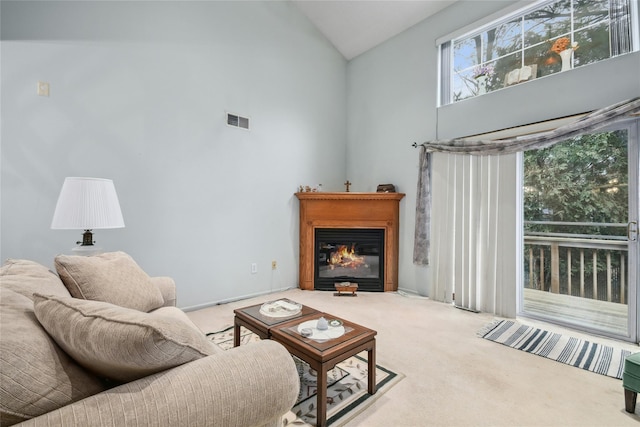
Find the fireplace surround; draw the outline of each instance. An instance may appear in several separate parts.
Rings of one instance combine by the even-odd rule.
[[[334,283],[339,282],[345,282],[358,283],[358,291],[373,291],[382,292],[384,288],[384,230],[376,228],[316,228],[314,236],[314,290],[335,290]]]
[[[299,281],[300,288],[304,290],[324,289],[329,290],[328,284],[333,284],[332,278],[316,287],[318,260],[316,254],[316,231],[329,229],[380,230],[384,249],[380,255],[381,264],[379,273],[382,277],[381,289],[362,289],[359,282],[359,290],[373,290],[396,291],[398,287],[399,208],[399,202],[404,197],[403,193],[307,192],[295,193],[300,202],[300,248]],[[336,281],[345,281],[336,277]]]

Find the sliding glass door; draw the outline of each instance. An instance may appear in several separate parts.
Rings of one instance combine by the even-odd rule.
[[[638,252],[638,166],[639,162],[638,133],[639,120],[633,120],[598,132],[571,139],[546,149],[530,151],[524,154],[523,205],[524,221],[523,276],[519,310],[520,314],[537,318],[592,332],[637,342],[637,289],[639,257]]]

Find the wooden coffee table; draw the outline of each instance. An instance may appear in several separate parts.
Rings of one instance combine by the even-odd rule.
[[[304,319],[320,312],[310,307],[302,305],[301,312],[291,317],[281,318],[266,316],[260,313],[261,303],[254,305],[234,310],[234,346],[240,346],[240,327],[243,326],[256,334],[262,339],[267,339],[271,338],[270,332],[272,328],[291,321]]]
[[[270,338],[284,345],[290,353],[307,362],[317,373],[317,426],[326,426],[327,374],[329,370],[334,368],[336,364],[363,351],[368,351],[368,392],[372,395],[376,393],[375,371],[376,367],[376,346],[375,337],[377,332],[333,315],[325,313],[317,313],[276,325],[270,329]],[[320,318],[321,316],[328,320],[336,319],[341,321],[345,329],[344,335],[323,342],[319,342],[313,339],[304,337],[298,332],[298,326],[303,322]]]

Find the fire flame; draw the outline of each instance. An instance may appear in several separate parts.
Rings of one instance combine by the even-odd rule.
[[[332,270],[337,266],[351,268],[355,269],[364,264],[364,257],[355,255],[355,245],[352,245],[350,249],[346,245],[342,245],[337,248],[337,251],[331,253],[330,258],[327,260]]]

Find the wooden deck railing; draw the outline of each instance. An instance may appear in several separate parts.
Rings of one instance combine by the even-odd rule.
[[[627,294],[626,276],[627,272],[627,242],[624,236],[601,236],[555,233],[537,233],[525,231],[524,241],[525,245],[525,287],[557,293],[626,304]],[[625,224],[606,224],[611,227],[625,226]]]

